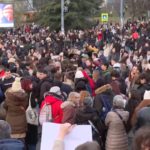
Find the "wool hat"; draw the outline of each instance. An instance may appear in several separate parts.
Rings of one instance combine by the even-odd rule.
[[[21,84],[21,78],[20,77],[16,77],[14,82],[12,84],[12,91],[17,92],[18,91],[22,91],[23,90]]]
[[[150,98],[150,90],[148,91],[147,89],[144,94],[144,98],[143,96],[144,100],[149,100]]]
[[[75,75],[75,79],[84,78],[84,76],[81,70],[77,70],[76,74]]]
[[[113,106],[121,108],[124,108],[126,103],[126,101],[123,97],[122,95],[116,95],[113,99]]]
[[[61,91],[59,87],[57,86],[55,86],[51,88],[49,92],[52,93],[54,93],[58,95],[61,95]]]

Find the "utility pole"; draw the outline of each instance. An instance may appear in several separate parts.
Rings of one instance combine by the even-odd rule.
[[[61,0],[61,30],[62,34],[65,34],[64,23],[64,0]]]
[[[120,20],[121,30],[123,28],[124,22],[124,18],[123,14],[124,8],[123,9],[124,1],[125,0],[120,0]]]

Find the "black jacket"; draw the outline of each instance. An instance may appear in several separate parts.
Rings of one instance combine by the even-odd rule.
[[[39,99],[38,100],[40,106],[41,104],[44,99],[44,93],[49,91],[50,89],[53,85],[53,81],[49,78],[48,77],[40,81],[38,86],[39,92]]]

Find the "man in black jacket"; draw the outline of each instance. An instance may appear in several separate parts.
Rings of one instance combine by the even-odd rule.
[[[38,88],[39,92],[38,102],[40,106],[41,104],[44,99],[44,93],[48,92],[53,85],[53,82],[51,78],[50,79],[50,75],[49,71],[45,70],[47,69],[39,68],[41,69],[38,69],[37,73],[37,77],[40,81],[39,82]]]

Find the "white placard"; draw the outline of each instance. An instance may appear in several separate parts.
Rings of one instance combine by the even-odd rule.
[[[65,146],[64,150],[73,150],[79,145],[84,143],[88,141],[92,141],[92,130],[90,125],[76,125],[70,133],[65,137],[64,142]],[[54,142],[56,139],[59,131],[60,125],[61,124],[49,123],[45,123],[43,124],[42,135],[41,146],[41,150],[52,150]]]

